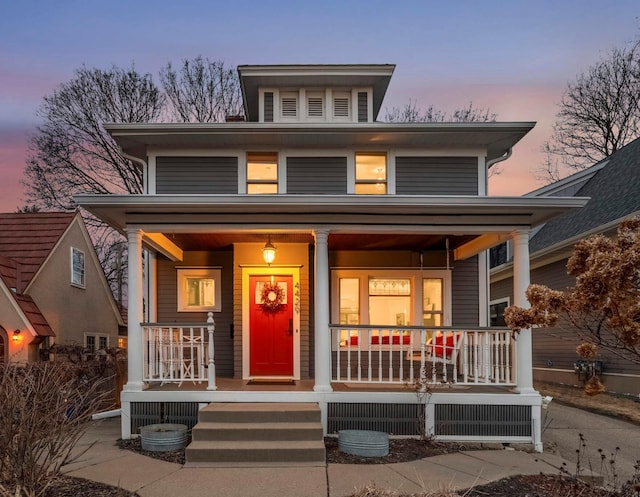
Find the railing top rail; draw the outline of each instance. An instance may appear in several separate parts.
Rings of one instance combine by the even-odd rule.
[[[144,322],[139,324],[143,327],[147,327],[178,328],[203,327],[208,327],[208,323],[205,322],[201,323],[154,323]]]
[[[497,332],[502,331],[510,331],[510,328],[506,327],[480,327],[458,326],[457,327],[451,326],[417,326],[411,325],[403,326],[381,325],[360,325],[338,324],[330,324],[329,328],[352,329],[354,330],[359,329],[388,329],[405,331],[418,330],[452,331],[493,331]]]

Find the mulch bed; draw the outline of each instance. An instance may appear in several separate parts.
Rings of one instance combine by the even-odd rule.
[[[383,464],[407,462],[449,453],[483,448],[480,444],[447,443],[414,439],[389,439],[389,455],[382,457],[365,457],[349,454],[339,451],[337,437],[325,437],[326,458],[327,463],[338,464]]]

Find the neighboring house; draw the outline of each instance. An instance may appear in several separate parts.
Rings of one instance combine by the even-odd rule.
[[[526,331],[514,342],[508,329],[488,329],[488,249],[509,238],[516,241],[517,292],[522,303],[528,280],[528,232],[569,208],[584,206],[585,198],[487,197],[487,171],[533,128],[534,123],[385,123],[375,122],[395,65],[284,65],[238,67],[247,121],[206,124],[106,124],[107,131],[144,174],[145,193],[137,195],[79,195],[74,198],[84,208],[128,236],[129,258],[128,310],[129,358],[128,380],[122,395],[122,437],[129,437],[142,424],[161,419],[194,421],[199,407],[221,403],[279,402],[283,404],[312,403],[319,406],[325,434],[352,427],[409,435],[416,433],[418,414],[425,406],[408,385],[424,376],[435,389],[426,406],[426,431],[440,439],[528,442],[540,450],[540,395],[533,389],[530,348]],[[206,326],[209,312],[216,322]]]
[[[567,275],[566,264],[576,242],[590,235],[597,234],[614,236],[621,221],[640,214],[640,138],[631,143],[602,161],[587,169],[530,193],[529,197],[569,196],[591,197],[589,201],[583,208],[568,212],[548,222],[532,235],[530,245],[531,282],[545,285],[554,289],[563,290],[574,285],[574,277]],[[575,348],[580,343],[570,331],[565,329],[534,329],[533,334],[533,356],[534,378],[558,383],[579,384],[585,377],[574,372],[574,365],[579,358]],[[638,395],[640,391],[640,365],[631,363],[600,349],[603,370],[601,378],[608,391]],[[513,263],[507,259],[509,250],[503,250],[504,256],[491,271],[491,312],[495,324],[503,324],[502,313],[505,307],[513,302],[512,283]]]
[[[80,345],[93,350],[118,346],[121,339],[118,332],[123,323],[81,216],[77,213],[41,212],[0,214],[0,361],[17,363],[32,362],[48,358],[46,351],[54,344],[69,345]]]

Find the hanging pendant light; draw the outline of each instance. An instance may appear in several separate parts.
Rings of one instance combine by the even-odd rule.
[[[275,259],[276,254],[276,250],[275,246],[271,242],[269,234],[268,242],[265,245],[262,250],[263,254],[263,258],[266,264],[270,265]]]

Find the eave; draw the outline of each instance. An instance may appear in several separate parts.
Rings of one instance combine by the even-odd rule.
[[[239,227],[274,226],[304,227],[325,225],[352,232],[387,226],[400,231],[413,232],[433,230],[454,233],[503,233],[516,228],[531,228],[569,209],[582,207],[589,199],[578,197],[547,197],[543,198],[452,196],[378,196],[326,195],[322,196],[290,195],[259,196],[253,195],[78,195],[73,198],[82,207],[121,232],[131,225],[162,226],[183,226],[185,230],[193,230],[195,226]]]
[[[154,123],[138,124],[106,124],[105,128],[125,153],[146,160],[151,150],[167,150],[212,149],[216,148],[266,150],[287,148],[338,149],[385,149],[456,150],[463,156],[467,150],[476,155],[478,150],[484,151],[487,160],[501,157],[530,131],[536,124],[532,122],[469,123],[373,123],[331,124],[233,123],[200,123],[175,124]]]

